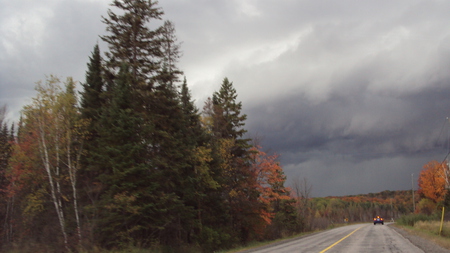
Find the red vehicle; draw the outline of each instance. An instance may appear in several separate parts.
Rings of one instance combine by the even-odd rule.
[[[377,223],[382,223],[380,224],[384,225],[384,219],[382,217],[378,216],[376,216],[373,220],[375,226]]]

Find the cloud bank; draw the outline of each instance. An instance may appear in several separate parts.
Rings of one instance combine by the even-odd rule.
[[[213,1],[191,0],[164,0],[159,5],[165,10],[164,18],[174,21],[183,52],[179,65],[184,72],[198,106],[202,107],[206,98],[219,88],[223,78],[227,77],[233,82],[248,118],[246,127],[250,135],[261,136],[264,148],[280,154],[282,163],[289,182],[306,176],[313,185],[313,196],[354,194],[411,188],[411,173],[416,177],[425,163],[434,159],[441,162],[448,152],[448,135],[450,127],[447,118],[450,114],[450,16],[450,2],[437,0],[363,1],[313,1],[225,0]],[[72,76],[77,80],[83,81],[89,55],[94,45],[99,41],[102,51],[108,50],[97,36],[106,33],[101,20],[108,8],[108,0],[44,1],[0,1],[0,104],[8,104],[11,115],[16,115],[20,109],[34,94],[34,82],[45,79],[45,75]]]

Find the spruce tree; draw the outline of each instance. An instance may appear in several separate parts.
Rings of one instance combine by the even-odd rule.
[[[84,122],[86,132],[86,136],[83,144],[84,150],[84,156],[82,156],[82,169],[85,171],[92,171],[95,175],[95,160],[92,156],[91,153],[99,148],[98,143],[98,137],[99,121],[101,116],[102,108],[105,102],[105,86],[103,78],[103,69],[99,46],[95,45],[94,50],[91,57],[89,57],[88,69],[86,72],[86,81],[82,84],[83,90],[81,91],[80,106],[81,117]]]
[[[108,17],[103,17],[103,22],[106,24],[109,34],[101,37],[109,46],[109,52],[105,53],[108,59],[106,63],[107,68],[113,75],[117,73],[123,63],[127,63],[130,68],[133,82],[133,85],[149,85],[151,89],[154,81],[153,79],[160,67],[160,59],[162,56],[160,42],[161,27],[151,30],[149,27],[150,22],[161,19],[163,12],[159,7],[156,7],[157,2],[152,0],[114,0],[111,5],[121,10],[121,16],[108,9]]]
[[[80,105],[81,107],[81,114],[82,118],[89,120],[88,131],[94,139],[95,136],[95,124],[97,123],[100,116],[100,110],[103,104],[103,99],[102,94],[104,91],[103,71],[102,62],[99,46],[95,44],[92,54],[89,58],[88,69],[86,73],[86,81],[82,84],[83,90],[81,93]]]
[[[143,235],[147,227],[143,226],[140,220],[144,220],[141,201],[147,195],[146,191],[152,183],[149,177],[149,173],[143,165],[145,157],[145,148],[139,135],[142,124],[142,118],[139,113],[134,110],[134,100],[131,85],[131,74],[128,66],[124,64],[113,86],[110,102],[103,107],[98,129],[99,137],[99,148],[94,154],[95,159],[101,167],[98,177],[104,192],[101,197],[102,208],[100,212],[99,231],[100,240],[103,244],[120,243],[129,243],[134,239],[142,238],[139,233]]]
[[[94,230],[96,226],[99,207],[98,205],[99,198],[102,191],[98,177],[102,172],[102,165],[95,154],[102,148],[99,144],[100,119],[105,101],[105,86],[103,76],[104,73],[102,63],[99,46],[96,44],[87,64],[86,79],[82,85],[83,89],[80,93],[80,112],[85,130],[85,136],[83,140],[83,154],[80,158],[79,184],[80,190],[80,200],[81,206],[85,206],[83,216],[86,224],[90,226],[90,231]]]
[[[159,177],[161,181],[161,189],[164,193],[168,204],[164,217],[168,221],[161,234],[164,245],[174,240],[179,242],[181,239],[179,235],[183,232],[180,223],[186,219],[191,219],[191,211],[186,208],[184,199],[185,183],[192,175],[187,175],[183,173],[188,163],[186,153],[189,152],[188,147],[184,141],[182,129],[183,119],[182,109],[180,105],[178,91],[168,82],[162,82],[155,88],[154,105],[153,109],[155,129],[152,141],[158,145],[158,149],[154,149],[154,165],[159,172]]]
[[[232,84],[227,78],[224,78],[220,90],[214,93],[208,111],[211,118],[212,116],[211,137],[211,141],[213,148],[213,160],[212,167],[215,177],[221,186],[217,199],[221,199],[221,205],[222,212],[216,215],[222,215],[223,225],[229,232],[232,238],[239,239],[244,242],[248,240],[251,232],[248,228],[251,220],[254,216],[253,209],[254,211],[257,199],[257,192],[252,188],[254,184],[254,179],[250,170],[250,148],[249,139],[244,139],[244,135],[247,131],[242,127],[245,125],[246,115],[241,113],[242,107],[242,103],[236,101],[237,97],[237,93]],[[215,201],[214,198],[210,201]]]
[[[12,148],[11,135],[8,130],[7,124],[5,123],[2,124],[2,120],[0,118],[0,192],[4,192],[1,190],[7,190],[5,189],[7,181],[5,177],[5,172],[6,172],[9,165],[9,160],[11,156]],[[1,212],[1,207],[0,210]]]
[[[165,21],[163,26],[161,28],[161,42],[162,64],[162,69],[161,78],[166,82],[170,83],[171,85],[175,85],[175,83],[180,81],[178,77],[184,73],[177,68],[176,64],[181,56],[180,45],[177,41],[174,24],[170,21]]]
[[[242,147],[248,147],[248,139],[242,139],[243,135],[248,131],[242,128],[247,117],[246,113],[241,115],[242,106],[242,102],[237,102],[237,93],[234,87],[233,88],[233,83],[228,80],[228,78],[224,78],[221,87],[219,91],[213,94],[213,101],[215,113],[215,121],[214,128],[215,126],[214,134],[221,138],[229,138],[234,139],[239,141],[239,145],[242,145]]]
[[[212,159],[211,154],[211,150],[205,129],[202,127],[200,115],[198,110],[194,104],[185,77],[181,89],[181,105],[183,112],[183,124],[182,129],[183,141],[187,146],[185,154],[186,158],[189,161],[184,171],[186,180],[184,193],[184,197],[187,204],[195,209],[196,216],[191,222],[191,226],[197,234],[197,238],[202,238],[201,232],[204,224],[208,226],[209,220],[208,214],[211,214],[209,207],[205,204],[210,203],[207,196],[213,196],[212,192],[216,192],[220,186],[214,178],[213,173],[210,168],[210,163]]]

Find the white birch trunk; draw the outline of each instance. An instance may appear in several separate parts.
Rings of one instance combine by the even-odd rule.
[[[76,182],[76,177],[77,167],[72,164],[71,153],[71,149],[70,142],[67,142],[67,158],[68,164],[69,176],[72,188],[73,198],[73,202],[75,215],[77,226],[77,231],[79,242],[80,245],[82,238],[81,233],[81,229],[79,216],[77,199]],[[69,138],[68,138],[69,141],[71,139]],[[70,137],[70,134],[68,134],[69,136]]]
[[[66,249],[69,250],[68,245],[67,234],[65,230],[65,222],[61,203],[60,198],[60,190],[58,189],[58,196],[55,188],[54,178],[52,173],[50,161],[47,147],[46,136],[44,128],[44,123],[38,115],[37,119],[39,126],[39,147],[42,161],[46,172],[48,177],[50,188],[51,193],[52,201],[55,207],[55,210],[57,214],[62,234],[63,234],[64,242]],[[57,187],[59,188],[59,183],[57,183]]]

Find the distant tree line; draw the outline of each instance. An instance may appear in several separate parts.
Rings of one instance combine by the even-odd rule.
[[[181,54],[173,23],[169,21],[161,22],[163,12],[153,0],[114,0],[111,5],[117,11],[109,10],[103,21],[106,25],[107,34],[101,37],[109,46],[103,57],[96,44],[87,64],[86,79],[80,92],[76,92],[76,82],[71,78],[61,81],[56,75],[36,84],[37,94],[29,105],[24,107],[19,122],[9,127],[5,121],[5,106],[0,112],[0,188],[1,246],[3,250],[18,248],[22,251],[62,252],[90,251],[95,249],[168,247],[181,253],[186,246],[205,252],[237,246],[255,240],[273,239],[325,226],[348,217],[353,221],[365,220],[382,210],[386,213],[392,210],[392,203],[371,199],[351,198],[345,199],[311,198],[308,184],[301,184],[293,191],[285,186],[286,179],[276,154],[266,154],[256,141],[246,137],[245,123],[246,119],[232,82],[224,77],[219,90],[206,100],[201,113],[194,104],[186,79],[177,64]],[[396,215],[408,211],[396,208]]]

